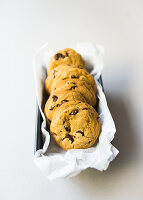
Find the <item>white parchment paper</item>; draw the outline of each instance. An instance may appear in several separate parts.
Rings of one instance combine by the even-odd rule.
[[[35,77],[36,93],[39,106],[43,118],[43,122],[41,127],[43,135],[44,143],[43,149],[38,150],[34,155],[34,159],[35,163],[45,175],[50,180],[54,179],[74,176],[78,174],[83,170],[90,167],[102,171],[107,169],[111,161],[115,158],[118,153],[118,151],[111,143],[114,137],[116,130],[115,125],[107,105],[106,99],[101,86],[98,81],[99,76],[100,77],[103,67],[103,61],[104,51],[103,47],[99,45],[95,46],[90,43],[82,43],[74,45],[68,46],[74,49],[82,55],[86,62],[87,66],[87,70],[91,72],[95,79],[97,84],[97,96],[99,100],[98,112],[101,119],[101,131],[98,143],[92,147],[88,149],[80,149],[64,151],[52,140],[49,133],[46,129],[46,122],[45,117],[41,109],[41,102],[42,104],[44,82],[46,78],[46,70],[48,67],[49,61],[51,57],[58,49],[53,49],[46,44],[38,51],[34,61],[34,71]],[[65,46],[61,48],[66,48]]]

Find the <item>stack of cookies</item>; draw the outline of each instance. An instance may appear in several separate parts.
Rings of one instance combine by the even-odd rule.
[[[65,150],[74,149],[85,149],[90,147],[94,144],[98,137],[100,132],[100,119],[98,114],[94,108],[96,104],[96,91],[97,89],[95,81],[91,74],[88,73],[85,68],[85,62],[79,53],[71,49],[67,48],[59,51],[51,58],[47,74],[47,78],[45,82],[45,86],[46,92],[50,95],[47,101],[45,106],[44,111],[46,117],[47,123],[50,123],[50,133],[58,145]]]

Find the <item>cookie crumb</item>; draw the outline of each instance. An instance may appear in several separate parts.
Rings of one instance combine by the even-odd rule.
[[[56,102],[58,99],[59,98],[55,95],[53,95],[52,98],[53,98],[53,102]]]
[[[64,127],[67,132],[71,132],[71,128],[69,127],[65,127],[64,125]]]
[[[66,57],[62,54],[60,53],[56,53],[58,54],[55,54],[54,58],[56,59],[54,60],[58,60],[60,58],[64,58]]]
[[[71,145],[74,141],[73,136],[69,134],[67,134],[63,139],[63,140],[67,138],[71,141]]]
[[[76,107],[69,115],[76,115],[79,111]]]
[[[71,90],[77,88],[77,86],[73,86],[68,90]]]
[[[82,136],[84,136],[84,132],[83,132],[79,130],[80,131],[75,132],[78,133],[82,134]]]

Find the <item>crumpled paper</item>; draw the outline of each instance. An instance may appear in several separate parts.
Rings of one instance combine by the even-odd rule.
[[[113,139],[116,131],[115,125],[108,107],[105,96],[103,92],[102,87],[99,83],[98,80],[101,74],[103,67],[103,61],[104,51],[103,47],[99,45],[95,46],[90,43],[83,43],[70,46],[82,55],[85,60],[87,65],[87,69],[94,77],[97,84],[97,96],[99,100],[98,112],[101,120],[101,131],[98,143],[92,147],[88,149],[80,149],[64,151],[59,147],[57,145],[50,136],[49,132],[46,129],[46,120],[41,108],[44,83],[46,76],[46,70],[48,66],[50,58],[58,49],[53,49],[48,46],[48,44],[44,45],[37,53],[34,62],[34,72],[35,76],[36,92],[38,104],[43,118],[43,122],[41,127],[44,140],[44,144],[43,149],[38,150],[34,155],[34,159],[35,163],[45,175],[48,179],[52,180],[58,178],[72,177],[78,174],[82,171],[90,167],[102,171],[107,169],[111,161],[115,158],[119,151],[110,143]],[[62,49],[67,47],[61,47]]]

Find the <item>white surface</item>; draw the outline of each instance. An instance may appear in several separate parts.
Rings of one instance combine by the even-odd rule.
[[[90,66],[92,66],[92,70],[90,73],[93,75],[97,85],[97,97],[99,100],[98,109],[98,113],[101,120],[101,131],[98,143],[88,149],[78,149],[63,151],[57,144],[52,142],[50,135],[46,127],[46,119],[42,110],[42,104],[44,83],[46,78],[46,72],[49,66],[49,62],[52,56],[57,51],[51,47],[47,44],[43,45],[38,51],[34,60],[34,64],[33,64],[35,79],[36,94],[37,100],[43,119],[41,130],[42,130],[43,138],[45,138],[43,148],[36,151],[34,158],[35,163],[43,173],[49,180],[53,180],[57,178],[67,178],[72,177],[77,175],[87,168],[92,168],[97,169],[100,171],[107,170],[110,163],[116,156],[118,154],[118,150],[111,143],[114,138],[114,135],[116,131],[115,125],[108,107],[107,104],[106,98],[102,90],[102,88],[98,80],[102,73],[103,68],[104,48],[101,46],[97,46],[90,43],[79,43],[71,46],[72,48],[82,55],[86,63],[87,71]],[[62,49],[67,47],[61,47]]]
[[[0,0],[0,89],[1,93],[0,116],[1,135],[0,144],[0,199],[5,200],[14,199],[29,200],[64,199],[93,200],[97,199],[106,200],[134,199],[141,200],[143,195],[142,185],[143,173],[143,130],[142,126],[143,112],[143,97],[142,90],[143,80],[142,76],[143,72],[143,28],[142,24],[143,14],[143,3],[141,0],[99,1],[80,1],[75,0],[69,1],[41,1],[36,0],[30,1],[8,1]],[[91,40],[97,44],[102,44],[105,48],[105,62],[106,66],[103,75],[105,90],[109,106],[116,123],[117,133],[113,144],[120,150],[119,156],[115,159],[106,172],[100,172],[90,169],[73,178],[65,180],[56,180],[52,182],[48,181],[39,170],[35,166],[32,159],[33,153],[34,131],[35,94],[32,67],[32,59],[37,49],[46,42],[50,41],[53,46]],[[128,150],[125,148],[128,144]]]

